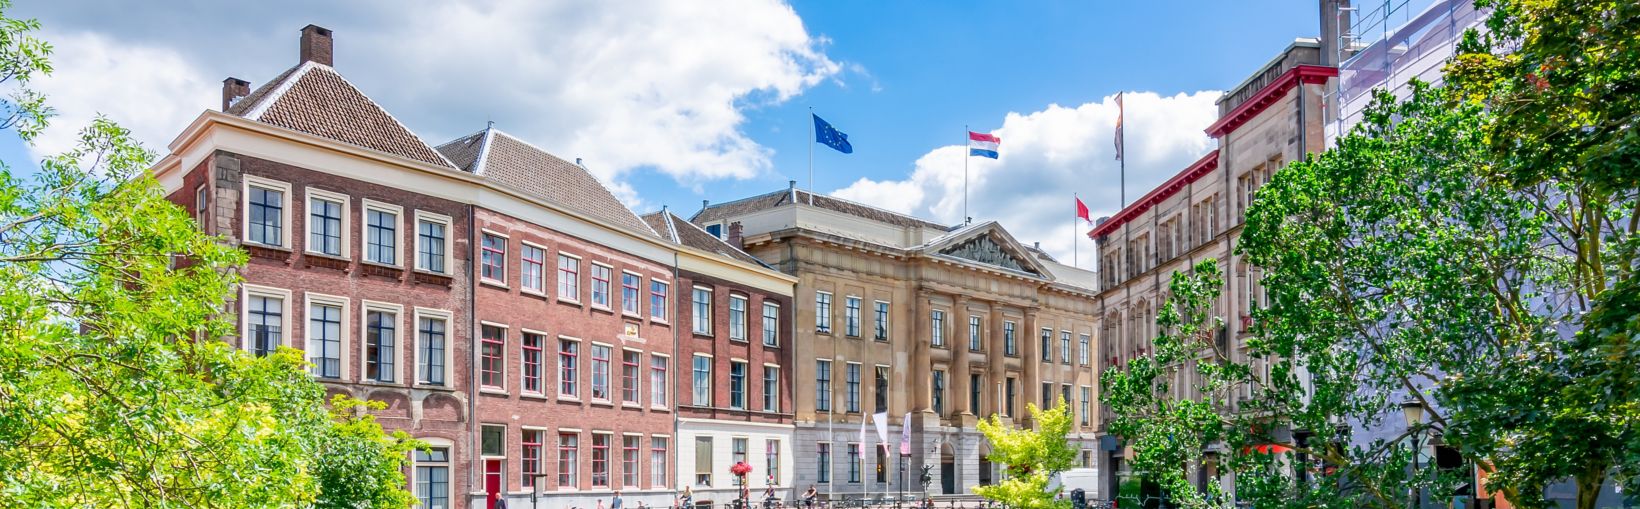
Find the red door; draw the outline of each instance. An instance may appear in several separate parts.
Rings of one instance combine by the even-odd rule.
[[[501,459],[486,459],[484,462],[484,483],[486,495],[485,500],[487,505],[491,504],[496,497],[504,491],[504,472],[505,460]]]

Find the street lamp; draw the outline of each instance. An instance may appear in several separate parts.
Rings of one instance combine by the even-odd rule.
[[[537,473],[532,475],[533,484],[531,494],[532,509],[539,509],[538,500],[539,496],[542,491],[547,474],[543,473]]]
[[[1400,404],[1408,431],[1413,443],[1412,452],[1412,475],[1418,475],[1419,465],[1420,445],[1418,441],[1418,435],[1423,423],[1424,415],[1426,410],[1422,402],[1415,399],[1410,399]],[[1421,490],[1415,482],[1410,487],[1414,508],[1421,508]]]

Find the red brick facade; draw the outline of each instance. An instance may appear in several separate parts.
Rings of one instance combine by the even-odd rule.
[[[794,310],[789,297],[772,294],[747,285],[683,271],[679,279],[680,294],[676,305],[680,335],[679,350],[680,365],[684,370],[679,373],[680,417],[742,422],[790,424],[792,407],[792,323]],[[696,354],[709,355],[712,361],[712,403],[707,405],[692,400],[692,361]],[[710,289],[712,318],[709,335],[693,332],[694,308],[693,291],[696,287]],[[744,409],[731,408],[731,363],[742,359],[747,365]],[[737,297],[746,298],[745,340],[730,339],[730,300]],[[765,410],[764,369],[765,365],[779,366],[778,404],[775,410]],[[777,347],[764,346],[763,307],[766,301],[778,306]]]

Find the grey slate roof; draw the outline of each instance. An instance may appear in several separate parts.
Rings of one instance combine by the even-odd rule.
[[[312,62],[306,62],[285,71],[229,107],[226,113],[269,124],[435,165],[451,167],[451,163],[329,66]]]
[[[456,167],[541,198],[548,202],[572,211],[630,231],[647,235],[657,235],[655,231],[615,197],[610,190],[586,169],[557,157],[514,136],[493,128],[489,128],[439,145],[436,149],[450,160]]]
[[[769,267],[760,260],[731,245],[683,218],[664,209],[661,211],[643,215],[642,219],[664,239],[670,242],[718,254],[730,259],[761,266]]]
[[[705,223],[790,204],[794,198],[798,202],[808,204],[811,195],[808,191],[787,189],[780,191],[719,204],[713,204],[696,213],[690,220],[696,223]],[[812,194],[813,205],[819,207],[871,220],[903,227],[927,227],[944,231],[952,229],[947,226],[899,213],[826,195]]]

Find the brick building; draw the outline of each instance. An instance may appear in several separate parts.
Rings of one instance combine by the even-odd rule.
[[[677,483],[692,487],[695,502],[722,504],[738,497],[736,481],[728,467],[742,461],[753,468],[745,480],[749,498],[760,502],[769,486],[781,500],[791,500],[794,475],[791,374],[794,345],[792,334],[794,308],[791,297],[796,279],[773,269],[740,249],[740,234],[733,230],[722,240],[664,208],[642,218],[664,238],[680,246],[676,280],[680,292],[676,307],[679,369]]]
[[[1328,80],[1337,75],[1336,68],[1320,65],[1324,51],[1315,39],[1299,39],[1219,100],[1220,118],[1205,130],[1219,142],[1217,148],[1109,218],[1101,218],[1088,235],[1096,241],[1100,258],[1100,372],[1149,353],[1150,341],[1157,333],[1155,321],[1166,298],[1170,275],[1209,257],[1219,260],[1226,279],[1220,299],[1212,304],[1213,314],[1225,318],[1226,327],[1217,332],[1222,350],[1238,362],[1248,362],[1246,343],[1252,308],[1265,301],[1257,269],[1249,266],[1234,254],[1248,204],[1259,187],[1284,165],[1325,149],[1323,99]],[[1109,499],[1120,479],[1130,475],[1121,460],[1132,454],[1107,439],[1098,463],[1105,479],[1097,496]],[[1220,481],[1233,494],[1234,480],[1218,475],[1215,451],[1208,450],[1194,464],[1197,485]],[[1186,397],[1197,397],[1193,380],[1181,380],[1172,385]],[[1212,361],[1214,352],[1202,351],[1195,362]],[[1268,366],[1254,365],[1254,372],[1267,374]]]
[[[833,498],[924,493],[919,477],[924,467],[929,468],[931,494],[968,494],[971,487],[1001,479],[1001,469],[985,460],[990,446],[976,428],[977,419],[996,413],[1018,423],[1025,418],[1026,402],[1041,404],[1063,396],[1076,414],[1072,438],[1084,447],[1084,462],[1093,461],[1097,380],[1091,360],[1096,304],[1093,272],[1060,264],[1038,249],[1021,244],[995,221],[951,227],[865,205],[796,189],[795,181],[787,189],[706,207],[690,219],[706,231],[741,244],[746,251],[797,279],[792,377],[805,383],[795,390],[795,488],[814,487]],[[899,450],[905,414],[910,414],[910,449],[901,483]],[[884,444],[869,421],[874,413],[887,414],[888,444]],[[866,425],[865,454],[860,454],[861,428]]]
[[[676,324],[691,317],[676,296],[680,289],[709,283],[726,301],[738,292],[754,303],[773,302],[790,315],[791,280],[757,264],[660,234],[622,204],[586,170],[491,127],[435,147],[425,142],[336,72],[331,31],[310,24],[301,31],[299,62],[257,89],[234,77],[224,81],[222,111],[205,111],[179,135],[152,171],[174,202],[195,212],[203,229],[250,253],[239,295],[229,304],[242,333],[228,341],[258,354],[283,346],[301,350],[328,391],[386,403],[379,422],[432,443],[432,451],[414,453],[408,486],[425,507],[486,507],[485,500],[499,496],[520,508],[538,492],[546,505],[591,507],[620,489],[628,505],[670,506],[677,483],[678,419]],[[760,408],[756,413],[707,415],[713,419],[789,429],[790,416]],[[745,351],[748,361],[784,366],[789,347]],[[779,409],[790,407],[789,376],[776,379]],[[777,342],[791,344],[787,324]]]

